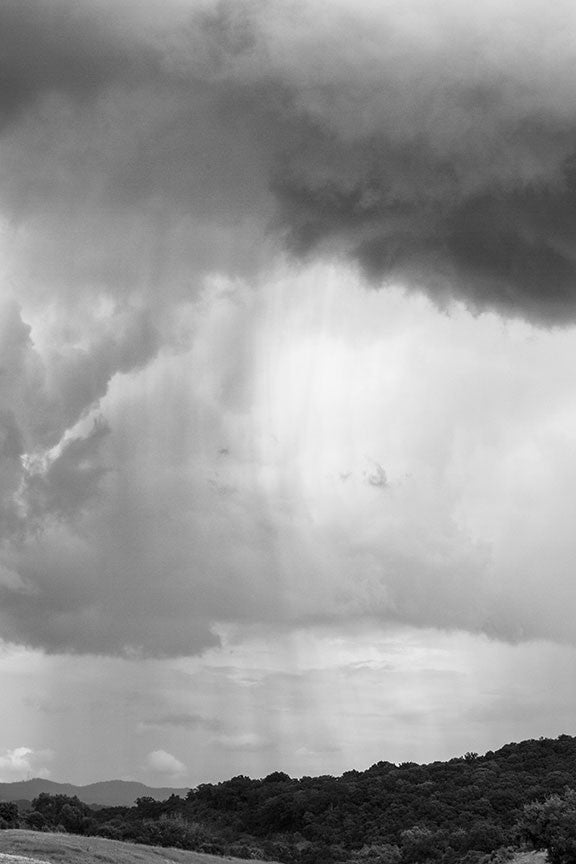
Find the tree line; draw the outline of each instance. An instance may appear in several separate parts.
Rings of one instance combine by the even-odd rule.
[[[472,752],[448,761],[425,764],[379,762],[365,771],[349,771],[338,777],[329,776],[293,778],[279,771],[257,780],[241,775],[216,784],[204,783],[189,791],[185,798],[174,796],[160,802],[148,797],[139,798],[133,807],[92,808],[73,796],[40,794],[27,813],[20,813],[13,803],[0,802],[0,827],[22,826],[40,830],[57,830],[245,858],[271,860],[294,864],[335,864],[342,861],[357,864],[498,864],[507,860],[520,845],[547,850],[550,864],[576,864],[576,743],[576,738],[564,734],[555,739],[540,739],[511,744],[481,756]]]

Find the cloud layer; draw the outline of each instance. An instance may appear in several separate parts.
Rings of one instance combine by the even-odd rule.
[[[574,136],[576,109],[572,99],[574,8],[566,1],[551,10],[540,0],[487,3],[471,14],[454,0],[371,3],[271,2],[164,4],[162,16],[157,6],[93,0],[78,6],[62,1],[52,4],[3,4],[3,155],[0,186],[7,213],[29,220],[23,241],[48,270],[44,278],[102,286],[115,293],[155,292],[161,274],[163,295],[204,268],[241,272],[263,263],[256,236],[275,231],[298,253],[345,254],[358,261],[375,284],[395,279],[422,287],[443,301],[452,294],[478,308],[493,307],[540,322],[562,322],[574,316]],[[73,243],[74,255],[63,274],[61,253]]]
[[[574,246],[575,14],[568,2],[492,2],[466,12],[456,0],[395,2],[122,3],[5,3],[0,10],[0,186],[2,277],[0,316],[0,618],[3,638],[57,652],[175,655],[198,653],[218,643],[217,621],[280,627],[364,618],[487,632],[511,640],[538,636],[574,640],[568,578],[573,545],[562,505],[571,493],[566,479],[559,504],[551,491],[574,471],[562,428],[571,428],[571,348],[528,330],[504,330],[496,318],[441,317],[418,295],[402,301],[394,285],[423,290],[444,308],[455,297],[476,311],[490,309],[540,325],[573,323],[576,307]],[[557,589],[554,595],[541,589],[543,567]],[[388,294],[364,291],[368,280]]]

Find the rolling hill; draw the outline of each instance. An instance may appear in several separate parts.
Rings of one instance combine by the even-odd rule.
[[[189,790],[188,788],[153,788],[135,781],[114,780],[99,782],[83,786],[56,782],[42,778],[36,778],[25,781],[6,783],[0,783],[0,801],[31,801],[43,792],[53,795],[77,796],[83,802],[90,805],[95,804],[103,806],[132,806],[138,797],[150,797],[159,801],[165,800],[173,794],[185,796]]]

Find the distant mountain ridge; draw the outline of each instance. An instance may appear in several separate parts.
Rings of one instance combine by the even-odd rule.
[[[0,783],[0,801],[13,801],[24,800],[31,801],[43,792],[53,795],[77,796],[80,800],[87,804],[95,804],[105,806],[132,806],[138,797],[150,797],[158,801],[167,800],[172,794],[185,797],[190,787],[180,788],[165,787],[153,788],[136,781],[115,780],[98,782],[82,786],[65,783],[60,783],[42,778],[35,778],[25,781],[20,781],[8,783]]]

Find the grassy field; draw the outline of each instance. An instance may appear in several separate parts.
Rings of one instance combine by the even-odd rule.
[[[225,858],[182,850],[132,844],[98,837],[87,837],[74,835],[16,830],[1,830],[0,835],[0,864],[7,864],[11,860],[3,857],[3,853],[39,860],[53,864],[133,864],[167,864],[172,861],[181,864],[222,864],[226,861],[239,862],[241,859]],[[12,864],[25,864],[16,861]]]
[[[26,864],[25,860],[21,861],[4,858],[4,854],[17,856],[50,864],[172,864],[223,864],[228,861],[237,864],[247,864],[240,859],[220,857],[182,850],[147,846],[121,842],[98,837],[86,837],[74,835],[16,830],[2,830],[0,834],[0,864]],[[524,852],[516,855],[509,864],[546,864],[546,853]]]
[[[546,864],[547,858],[545,852],[524,852],[516,854],[511,864]]]

